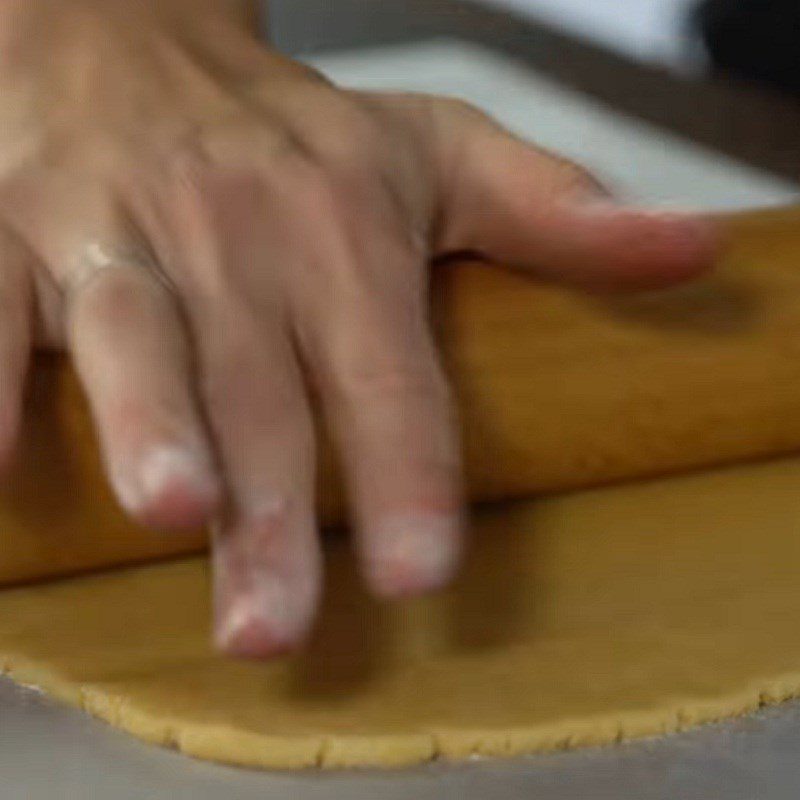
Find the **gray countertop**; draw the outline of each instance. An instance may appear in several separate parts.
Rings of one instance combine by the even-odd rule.
[[[605,748],[542,755],[505,761],[487,760],[460,765],[437,764],[398,772],[259,773],[194,761],[177,753],[144,744],[75,710],[64,707],[0,678],[0,799],[5,800],[137,800],[168,797],[172,800],[341,800],[523,800],[777,800],[796,800],[800,792],[800,703],[788,703],[750,716],[656,740],[646,740]]]

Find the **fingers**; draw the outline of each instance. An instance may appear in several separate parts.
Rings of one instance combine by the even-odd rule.
[[[717,248],[717,232],[711,220],[687,213],[654,211],[624,207],[611,201],[594,178],[577,166],[540,150],[515,137],[476,110],[460,108],[445,125],[440,160],[446,165],[443,200],[445,221],[437,250],[475,250],[506,264],[531,271],[535,276],[596,289],[630,290],[656,288],[689,278],[712,266]]]
[[[351,502],[356,514],[358,544],[364,575],[373,591],[384,597],[410,596],[442,588],[453,577],[460,558],[462,543],[460,461],[451,400],[443,377],[429,345],[420,333],[413,341],[387,343],[394,353],[370,353],[367,345],[380,329],[366,321],[354,327],[354,358],[364,357],[366,365],[340,363],[336,383],[325,397],[349,481]]]
[[[0,228],[0,469],[4,469],[10,461],[20,428],[25,378],[30,357],[33,321],[32,256],[18,239],[7,230]]]
[[[230,654],[247,657],[267,657],[295,648],[307,635],[318,601],[321,577],[320,553],[316,533],[313,429],[297,363],[285,334],[268,323],[255,320],[255,315],[224,306],[224,299],[203,313],[195,330],[203,367],[206,405],[229,483],[232,501],[227,513],[214,527],[215,638],[218,646]]]
[[[352,259],[350,266],[329,266],[328,274],[351,276],[349,282],[322,294],[337,298],[337,303],[306,310],[301,318],[311,325],[305,336],[306,351],[321,382],[322,399],[345,468],[351,504],[355,512],[358,547],[364,575],[374,592],[389,598],[412,595],[439,588],[451,579],[460,559],[463,530],[459,451],[453,407],[426,322],[422,266],[392,243],[380,242],[380,236],[373,234],[363,239],[373,242],[373,252],[352,256],[335,247],[326,249],[325,259]]]
[[[149,262],[135,248],[94,245],[79,255],[73,279],[66,287],[66,340],[92,409],[108,474],[123,507],[144,524],[159,527],[197,526],[207,522],[219,503],[221,488],[211,449],[193,392],[189,353],[182,324],[173,298],[155,276]]]
[[[301,373],[289,335],[276,278],[285,262],[265,233],[272,215],[263,206],[263,192],[257,181],[230,171],[210,170],[202,166],[189,173],[172,205],[172,238],[182,266],[177,269],[201,374],[200,389],[227,481],[229,501],[222,518],[215,523],[213,541],[215,639],[218,647],[231,655],[256,658],[272,656],[295,648],[308,635],[320,594],[321,558],[315,519],[315,450],[313,425]]]

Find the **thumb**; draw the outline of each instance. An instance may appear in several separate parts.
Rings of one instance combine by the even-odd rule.
[[[654,289],[689,279],[711,267],[717,254],[719,234],[712,219],[698,214],[627,207],[614,202],[595,178],[579,166],[533,146],[512,135],[484,113],[459,102],[446,102],[446,119],[437,126],[439,143],[441,223],[434,246],[437,256],[453,251],[475,251],[493,260],[530,272],[538,278],[600,290],[631,290]]]

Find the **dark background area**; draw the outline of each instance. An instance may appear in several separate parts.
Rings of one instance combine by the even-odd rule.
[[[683,75],[656,65],[637,62],[601,46],[571,36],[528,17],[486,6],[472,0],[270,0],[271,39],[282,51],[295,55],[448,36],[467,40],[507,54],[543,74],[611,106],[782,177],[800,181],[800,101],[783,87],[740,69],[718,67],[712,75]],[[744,6],[770,7],[772,0],[718,0],[697,17],[696,25],[710,37],[721,29],[739,31],[737,22],[725,22],[722,4],[745,10]],[[800,35],[789,59],[800,58]],[[795,19],[800,15],[800,0],[791,0]],[[751,55],[765,45],[752,44]]]

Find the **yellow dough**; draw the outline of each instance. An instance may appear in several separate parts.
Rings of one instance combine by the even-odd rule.
[[[480,513],[470,565],[456,587],[443,596],[407,605],[380,604],[365,595],[351,571],[352,563],[344,542],[331,540],[326,601],[317,636],[304,656],[272,664],[241,663],[216,656],[208,646],[206,566],[200,557],[0,592],[0,663],[19,681],[34,684],[142,738],[212,760],[263,767],[398,765],[439,757],[462,758],[474,753],[502,755],[599,743],[674,730],[750,710],[800,692],[800,459],[749,465],[514,504]]]

